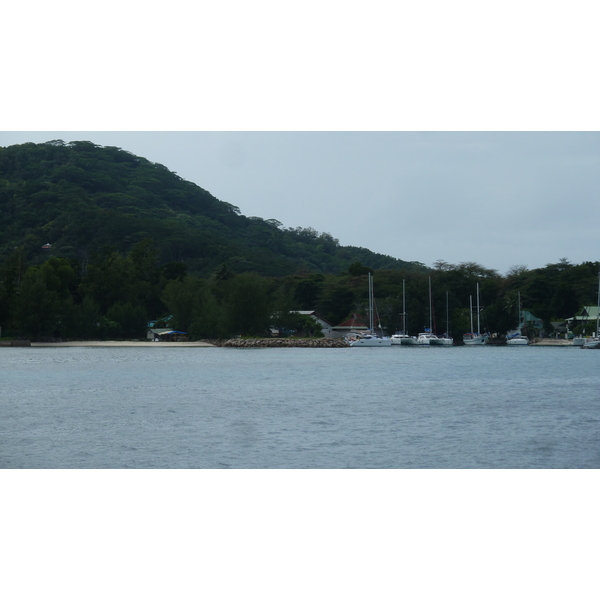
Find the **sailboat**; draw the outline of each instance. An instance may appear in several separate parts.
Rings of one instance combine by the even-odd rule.
[[[391,347],[391,339],[386,337],[379,337],[374,335],[374,307],[373,280],[372,275],[369,271],[368,276],[369,302],[369,334],[362,334],[358,337],[350,342],[351,347],[365,346],[366,347]]]
[[[599,286],[598,293],[597,310],[596,329],[595,336],[586,339],[581,348],[596,348],[600,347],[600,271],[599,273]]]
[[[575,346],[583,347],[585,343],[586,340],[580,334],[572,339],[572,344]]]
[[[519,318],[518,333],[508,337],[506,341],[507,345],[514,346],[521,346],[529,344],[529,340],[526,336],[522,335],[523,319],[523,312],[521,308],[520,292],[518,292],[518,310]]]
[[[488,334],[480,334],[480,316],[479,293],[479,285],[477,282],[477,332],[473,332],[473,313],[472,296],[470,296],[470,303],[471,325],[471,332],[463,334],[463,340],[464,344],[469,345],[484,345],[489,336]]]
[[[429,277],[429,328],[424,331],[426,332],[419,333],[417,339],[417,345],[431,345],[432,340],[437,339],[437,335],[433,334],[432,317],[432,305],[431,282],[431,277]]]
[[[447,346],[453,346],[453,339],[449,335],[449,324],[448,291],[446,291],[446,333],[442,336],[438,336],[430,340],[430,344],[434,345]]]
[[[405,280],[403,280],[403,310],[402,315],[403,319],[402,332],[395,334],[391,336],[391,341],[392,345],[416,345],[417,338],[415,336],[411,336],[406,333],[406,329],[405,288]]]

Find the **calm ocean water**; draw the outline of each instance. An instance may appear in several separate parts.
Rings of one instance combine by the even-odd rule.
[[[297,349],[153,348],[0,348],[0,468],[378,468],[600,468],[600,352],[561,347],[508,347]]]

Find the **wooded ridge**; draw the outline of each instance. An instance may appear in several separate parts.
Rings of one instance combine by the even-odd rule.
[[[16,247],[23,248],[32,264],[45,260],[44,244],[50,244],[53,256],[79,260],[84,265],[93,254],[107,247],[126,254],[141,240],[152,239],[161,263],[184,262],[190,273],[206,277],[224,262],[235,273],[251,271],[264,275],[283,276],[300,269],[328,274],[338,273],[357,261],[368,264],[373,268],[396,268],[425,271],[424,264],[404,261],[372,252],[365,248],[343,247],[330,233],[320,233],[310,228],[286,228],[276,220],[243,216],[237,207],[219,200],[197,185],[183,179],[163,166],[115,147],[102,147],[86,141],[66,143],[58,140],[42,144],[30,143],[0,148],[0,257],[5,257]]]
[[[82,339],[144,339],[149,321],[187,333],[190,339],[225,339],[236,336],[268,336],[274,328],[282,334],[320,335],[313,319],[294,311],[314,311],[335,326],[355,314],[367,314],[367,273],[373,272],[378,320],[391,333],[402,329],[402,291],[405,284],[407,332],[417,334],[429,324],[429,277],[433,292],[433,326],[436,333],[450,332],[456,339],[470,329],[470,299],[480,284],[482,329],[503,334],[518,325],[518,293],[524,308],[540,320],[541,324],[525,323],[530,335],[553,334],[553,325],[597,303],[599,262],[585,262],[577,266],[564,259],[539,269],[515,267],[504,276],[473,261],[454,265],[438,261],[431,270],[419,262],[407,262],[360,248],[342,246],[331,234],[303,228],[287,228],[274,220],[243,216],[238,209],[161,166],[117,148],[83,142],[52,142],[0,148],[0,322],[3,337]],[[450,318],[446,324],[446,291]]]

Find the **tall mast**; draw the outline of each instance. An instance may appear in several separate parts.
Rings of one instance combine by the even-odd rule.
[[[450,337],[449,334],[449,318],[448,299],[448,291],[446,291],[446,324],[447,322],[446,329],[447,329],[446,333],[446,337]]]
[[[480,303],[479,296],[479,285],[477,282],[477,329],[478,329],[477,333],[479,336],[480,332],[480,308],[479,301]]]
[[[599,273],[599,285],[598,294],[597,313],[596,334],[596,338],[600,337],[599,329],[600,319],[600,271]]]
[[[470,295],[470,326],[471,324],[470,330],[472,334],[473,332],[473,310],[472,295]]]
[[[405,302],[405,280],[403,280],[403,330],[403,334],[406,335],[406,321]]]
[[[521,335],[522,331],[522,313],[521,309],[520,290],[518,293],[518,310],[519,326],[518,324],[519,335]]]
[[[432,323],[432,301],[431,282],[431,278],[429,275],[429,332],[433,334]]]
[[[371,334],[374,334],[373,327],[373,291],[372,276],[370,272],[368,273],[369,293],[369,326]]]

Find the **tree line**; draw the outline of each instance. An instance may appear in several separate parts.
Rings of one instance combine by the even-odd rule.
[[[539,269],[515,267],[505,275],[471,262],[454,265],[439,261],[427,272],[397,269],[373,269],[357,260],[338,274],[318,273],[299,268],[292,274],[279,277],[240,271],[226,261],[205,277],[190,273],[188,265],[182,261],[163,262],[158,249],[149,238],[139,242],[127,253],[108,246],[84,260],[50,255],[42,262],[30,262],[26,248],[18,247],[0,262],[0,326],[4,337],[23,337],[34,340],[53,338],[68,339],[145,339],[148,322],[186,332],[190,339],[212,339],[238,336],[268,336],[273,329],[286,334],[298,332],[308,335],[320,335],[314,321],[294,311],[314,310],[334,326],[355,314],[366,314],[368,304],[367,273],[373,272],[377,312],[382,326],[392,333],[403,327],[403,286],[405,290],[407,331],[413,335],[421,331],[429,324],[429,278],[433,296],[433,326],[437,333],[449,332],[456,338],[470,330],[470,302],[479,283],[482,311],[483,330],[504,334],[518,325],[517,297],[520,292],[522,307],[541,319],[546,333],[552,333],[552,321],[561,321],[580,312],[583,306],[597,304],[599,262],[586,262],[576,265],[564,259]],[[446,323],[446,297],[449,319]]]

